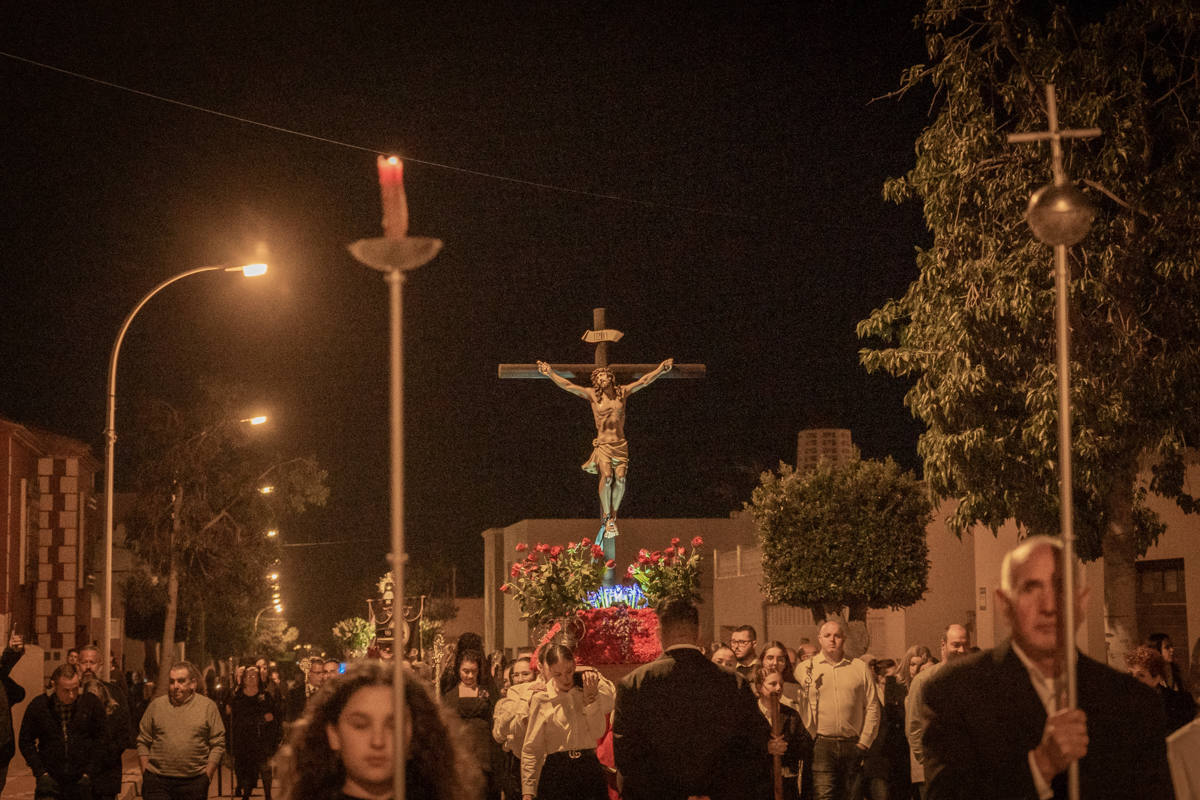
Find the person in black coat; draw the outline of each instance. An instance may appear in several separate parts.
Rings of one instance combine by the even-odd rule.
[[[10,677],[11,670],[24,654],[24,646],[20,634],[11,633],[8,646],[0,657],[0,683],[2,687],[0,694],[0,793],[2,793],[6,783],[8,767],[16,751],[16,739],[13,728],[12,707],[24,700],[26,691]]]
[[[802,796],[812,797],[810,780],[807,795],[802,795],[798,780],[804,765],[812,762],[813,739],[803,724],[797,711],[781,702],[783,694],[783,675],[770,667],[761,667],[754,673],[753,684],[760,712],[770,721],[770,710],[772,702],[778,705],[780,720],[780,733],[778,739],[772,734],[765,756],[769,769],[773,770],[773,755],[780,754],[783,796],[787,800],[801,800]],[[773,789],[763,800],[774,796]]]
[[[101,743],[105,730],[105,711],[99,698],[89,693],[80,693],[80,676],[75,667],[69,664],[62,664],[52,674],[53,692],[36,696],[26,709],[19,736],[20,749],[37,782],[34,797],[53,797],[65,800],[90,800],[92,782],[100,771]]]
[[[1157,693],[1162,701],[1167,724],[1167,734],[1172,733],[1195,719],[1197,714],[1197,705],[1189,693],[1172,689],[1166,684],[1169,672],[1168,665],[1159,650],[1143,644],[1125,655],[1126,664],[1130,669],[1130,675]]]
[[[230,721],[230,751],[233,756],[237,780],[243,800],[248,800],[261,775],[266,800],[271,800],[272,782],[269,761],[280,741],[281,725],[280,712],[273,695],[262,686],[262,676],[258,667],[251,665],[245,668],[239,685],[230,700],[228,706]]]
[[[1137,797],[1170,798],[1173,792],[1166,756],[1164,713],[1157,695],[1134,679],[1079,653],[1077,666],[1078,708],[1062,709],[1060,684],[1062,669],[1057,597],[1061,592],[1061,541],[1039,535],[1025,540],[1004,559],[996,601],[1012,627],[1012,638],[996,648],[967,656],[933,675],[924,693],[928,721],[923,739],[927,800],[963,799],[1038,798],[1044,791],[1058,798],[1066,797],[1067,769],[1072,762],[1079,762],[1081,797],[1096,800]],[[1087,591],[1076,596],[1080,623]]]
[[[80,673],[82,691],[94,694],[100,699],[105,710],[105,733],[101,747],[102,751],[98,774],[93,776],[93,800],[108,800],[120,792],[123,769],[122,759],[124,750],[135,747],[135,737],[130,712],[128,687],[119,669],[112,670],[115,681],[104,681],[100,676],[101,653],[98,645],[88,644],[79,649],[78,666]]]
[[[112,800],[120,793],[123,773],[123,754],[125,750],[134,747],[135,743],[131,730],[131,722],[128,707],[114,692],[111,685],[95,677],[89,677],[84,680],[83,691],[99,698],[105,711],[104,732],[99,745],[100,750],[96,774],[92,776],[91,800]]]
[[[699,624],[697,608],[691,602],[668,599],[658,609],[663,656],[629,674],[618,685],[612,725],[615,761],[623,780],[622,795],[625,800],[681,800],[693,796],[707,796],[715,800],[740,800],[766,796],[772,782],[765,758],[770,729],[745,678],[711,663],[699,648]]]

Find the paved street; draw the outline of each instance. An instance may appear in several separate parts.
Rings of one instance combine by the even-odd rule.
[[[33,800],[35,789],[35,781],[29,769],[17,758],[12,763],[5,788],[2,796],[3,800]],[[136,751],[132,749],[125,751],[124,758],[125,776],[123,785],[124,791],[118,800],[127,800],[140,796],[140,773]],[[232,797],[232,772],[226,767],[222,767],[218,781],[216,777],[210,787],[209,797]],[[261,784],[254,793],[253,797],[263,797]]]

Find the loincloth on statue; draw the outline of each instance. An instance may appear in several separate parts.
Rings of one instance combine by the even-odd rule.
[[[582,470],[594,474],[599,472],[598,464],[607,462],[614,467],[629,464],[627,440],[622,439],[612,442],[602,442],[593,439],[593,450],[587,462],[581,465]]]

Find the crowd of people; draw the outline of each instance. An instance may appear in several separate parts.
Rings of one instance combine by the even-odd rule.
[[[1194,720],[1197,710],[1167,637],[1155,636],[1128,654],[1128,675],[1078,655],[1078,705],[1065,708],[1057,599],[1060,552],[1056,540],[1033,537],[1006,557],[997,601],[1013,635],[993,650],[977,652],[963,623],[948,623],[936,650],[914,644],[899,658],[848,657],[843,623],[826,621],[814,642],[759,644],[753,626],[738,627],[726,642],[701,645],[698,609],[690,601],[668,600],[657,609],[663,655],[613,683],[595,669],[577,664],[572,648],[558,641],[510,661],[500,652],[485,654],[477,634],[464,634],[434,665],[407,664],[404,724],[394,724],[391,660],[312,661],[303,682],[289,683],[263,660],[239,667],[228,687],[208,686],[188,661],[171,666],[167,691],[134,717],[125,683],[100,680],[98,648],[81,648],[76,662],[59,665],[27,709],[16,742],[37,779],[36,797],[84,800],[115,797],[121,788],[123,751],[135,746],[142,770],[141,795],[149,800],[203,800],[222,761],[232,759],[236,796],[247,800],[260,785],[267,800],[387,800],[394,790],[394,730],[404,737],[406,797],[416,800],[764,800],[922,800],[944,798],[1064,798],[1067,768],[1078,764],[1083,798],[1173,797],[1164,744],[1167,733]],[[23,648],[14,636],[0,662],[0,789],[13,748],[10,713],[4,741],[5,716],[24,692],[7,677]]]

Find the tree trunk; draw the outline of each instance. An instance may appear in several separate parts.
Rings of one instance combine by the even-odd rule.
[[[852,658],[856,658],[868,652],[870,647],[870,638],[866,623],[867,604],[863,603],[849,605],[847,617],[845,653]]]
[[[189,625],[188,632],[188,648],[189,660],[197,666],[202,672],[209,664],[210,660],[207,648],[206,611],[203,598],[196,596],[188,603],[191,610],[188,618],[190,623],[194,619],[195,625]]]
[[[1125,654],[1137,646],[1136,593],[1136,547],[1133,530],[1132,479],[1128,483],[1120,482],[1108,498],[1109,528],[1103,540],[1105,624],[1107,648],[1107,664],[1123,671]]]
[[[158,660],[156,652],[157,641],[152,639],[143,640],[145,653],[143,665],[143,674],[147,680],[152,676],[157,676],[158,670]]]
[[[161,653],[155,696],[165,693],[168,685],[170,666],[175,662],[175,634],[178,606],[179,582],[179,568],[174,546],[179,537],[183,497],[182,487],[176,486],[173,503],[172,532],[169,544],[169,560],[167,582],[167,594]]]

